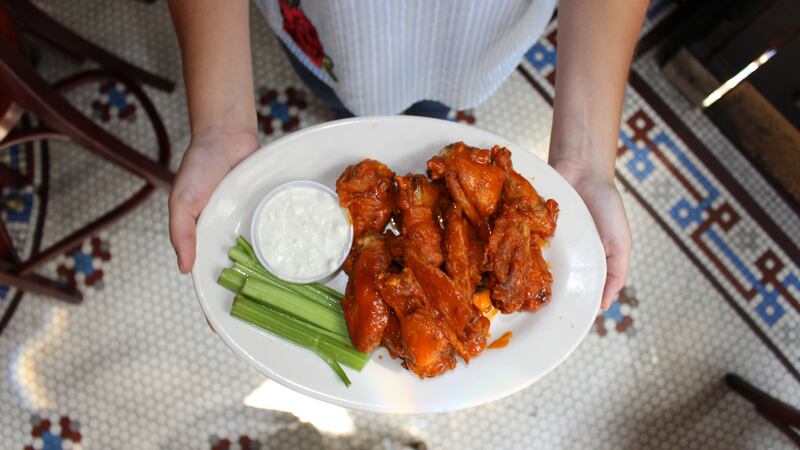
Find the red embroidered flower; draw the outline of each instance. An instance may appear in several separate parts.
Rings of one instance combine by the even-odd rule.
[[[335,81],[336,79],[333,73],[333,62],[325,53],[322,45],[320,41],[315,27],[300,9],[298,8],[299,0],[279,0],[279,4],[283,18],[283,28],[303,52],[307,55],[314,65],[324,68]]]
[[[319,40],[316,29],[300,9],[293,5],[289,6],[288,0],[279,0],[282,15],[284,19],[283,24],[283,28],[292,38],[300,48],[311,60],[318,67],[322,67],[322,63],[325,56],[323,48]]]

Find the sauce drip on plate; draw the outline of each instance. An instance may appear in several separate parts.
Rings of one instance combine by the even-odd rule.
[[[511,331],[506,331],[508,332],[503,333],[500,337],[488,345],[487,348],[492,349],[498,349],[503,348],[507,346],[513,334]]]

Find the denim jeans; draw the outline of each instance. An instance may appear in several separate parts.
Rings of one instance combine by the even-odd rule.
[[[356,116],[345,107],[334,91],[309,70],[282,44],[283,49],[295,71],[306,86],[313,94],[322,100],[331,107],[337,119],[353,117]],[[449,112],[450,108],[443,104],[435,101],[424,100],[416,103],[403,112],[403,114],[417,116],[421,116],[442,119],[446,119]]]

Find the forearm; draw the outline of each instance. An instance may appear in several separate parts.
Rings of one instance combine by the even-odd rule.
[[[180,44],[192,132],[194,136],[205,131],[217,129],[232,133],[246,132],[253,133],[257,131],[251,60],[249,20],[249,2],[245,0],[169,0],[169,7]]]
[[[588,172],[595,177],[612,179],[622,105],[629,66],[647,5],[647,0],[561,0],[558,15],[558,50],[554,115],[549,158],[552,164],[568,170]]]

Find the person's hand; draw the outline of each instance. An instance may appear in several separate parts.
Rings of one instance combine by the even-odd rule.
[[[169,199],[169,230],[171,242],[176,252],[179,270],[183,273],[191,272],[194,263],[196,248],[196,221],[219,182],[234,166],[258,148],[259,143],[256,130],[246,131],[228,132],[220,130],[208,130],[194,135],[181,163]]]
[[[634,49],[648,5],[648,0],[610,0],[599,2],[588,2],[580,0],[560,0],[558,14],[558,34],[557,71],[549,158],[551,165],[565,177],[582,197],[595,221],[607,257],[607,276],[601,307],[607,309],[624,285],[627,275],[631,249],[631,235],[621,198],[614,184],[614,171],[626,83]]]
[[[601,308],[605,311],[609,308],[619,292],[624,286],[627,277],[632,244],[630,230],[621,197],[611,177],[596,174],[591,169],[582,167],[578,164],[561,161],[550,161],[553,166],[576,190],[583,199],[593,217],[606,253],[607,263],[607,276],[602,298]]]

